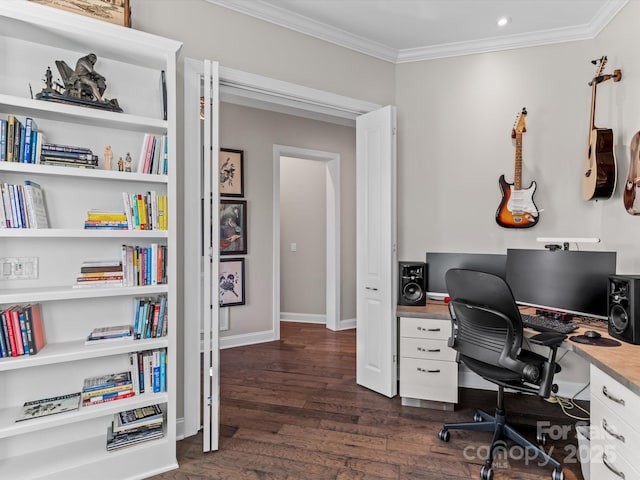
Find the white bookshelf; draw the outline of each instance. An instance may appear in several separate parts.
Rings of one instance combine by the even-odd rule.
[[[25,280],[0,280],[0,307],[40,302],[47,344],[37,355],[0,358],[0,477],[15,479],[74,479],[78,478],[133,479],[145,478],[177,467],[175,448],[176,434],[177,233],[176,226],[176,62],[181,43],[23,0],[0,1],[0,119],[14,114],[22,123],[27,116],[33,118],[48,142],[89,147],[100,157],[99,169],[85,169],[0,161],[0,182],[19,184],[31,179],[43,187],[51,229],[0,229],[0,257],[38,257],[38,278]],[[84,377],[127,370],[129,353],[167,348],[167,392],[146,394],[16,423],[23,402],[81,391]],[[148,246],[153,243],[168,246],[167,284],[135,287],[72,288],[83,260],[120,260],[122,244]],[[124,111],[120,113],[30,98],[42,89],[45,70],[50,66],[55,81],[60,78],[54,61],[63,60],[73,69],[78,58],[90,53],[98,55],[95,70],[106,78],[106,98],[116,98]],[[168,230],[84,230],[83,225],[89,209],[123,210],[122,192],[141,193],[151,191],[168,196]],[[132,323],[134,298],[161,295],[167,295],[167,337],[88,345],[83,340],[93,328]],[[115,412],[160,403],[166,417],[164,437],[114,452],[106,451],[107,428]],[[145,134],[168,135],[168,175],[135,174],[143,139]],[[129,152],[133,160],[132,173],[104,169],[103,152],[108,144],[113,150],[113,166]],[[161,73],[166,71],[167,119],[162,116]]]

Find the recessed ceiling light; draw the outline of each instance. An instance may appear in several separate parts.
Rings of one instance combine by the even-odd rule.
[[[511,19],[508,17],[505,16],[503,17],[498,18],[497,23],[497,24],[499,27],[503,27],[510,23]]]

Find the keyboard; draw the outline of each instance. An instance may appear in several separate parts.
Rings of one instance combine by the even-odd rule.
[[[556,319],[548,317],[524,314],[521,314],[522,322],[524,327],[530,328],[540,332],[554,332],[568,334],[578,329],[578,326],[570,321]]]

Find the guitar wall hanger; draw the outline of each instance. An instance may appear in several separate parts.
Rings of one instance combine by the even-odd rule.
[[[587,84],[592,87],[594,80],[596,84],[604,83],[603,82],[611,79],[615,82],[619,82],[622,78],[622,74],[620,69],[615,69],[617,70],[614,70],[613,74],[609,74],[601,75],[598,76]]]

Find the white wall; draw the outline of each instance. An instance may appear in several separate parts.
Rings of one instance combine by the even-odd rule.
[[[402,258],[423,259],[425,250],[500,253],[511,247],[542,248],[534,239],[540,236],[600,237],[603,242],[598,246],[581,245],[586,248],[618,251],[618,273],[638,273],[640,269],[637,241],[640,231],[640,219],[626,214],[620,193],[628,170],[630,138],[640,129],[640,62],[635,48],[640,38],[634,19],[640,18],[640,2],[630,2],[596,40],[592,40],[401,65],[397,67],[397,97],[399,132],[398,162],[399,222],[399,251]],[[614,128],[619,178],[614,198],[606,201],[582,201],[581,181],[588,138],[591,90],[587,84],[596,72],[590,61],[604,54],[610,59],[604,72],[622,69],[623,79],[618,84],[611,81],[599,85],[597,93],[596,126]],[[497,179],[503,172],[509,182],[513,181],[514,145],[510,135],[516,115],[526,106],[529,114],[526,118],[527,131],[523,137],[523,186],[534,180],[539,184],[534,200],[542,212],[538,226],[521,230],[500,228],[495,221],[495,212],[501,200]]]
[[[221,104],[220,146],[244,150],[245,180],[244,188],[248,211],[246,270],[246,305],[229,308],[230,330],[221,333],[222,337],[270,331],[272,326],[273,258],[273,145],[276,144],[339,153],[341,157],[341,267],[341,319],[355,319],[355,129],[297,117],[225,103]],[[316,248],[323,248],[324,242],[320,242]],[[304,248],[313,249],[311,244]]]
[[[287,157],[281,157],[280,162],[280,310],[283,314],[281,318],[292,320],[326,321],[326,237],[327,233],[326,216],[326,183],[327,167],[326,162],[322,161]],[[296,243],[296,251],[292,251],[291,243]]]

